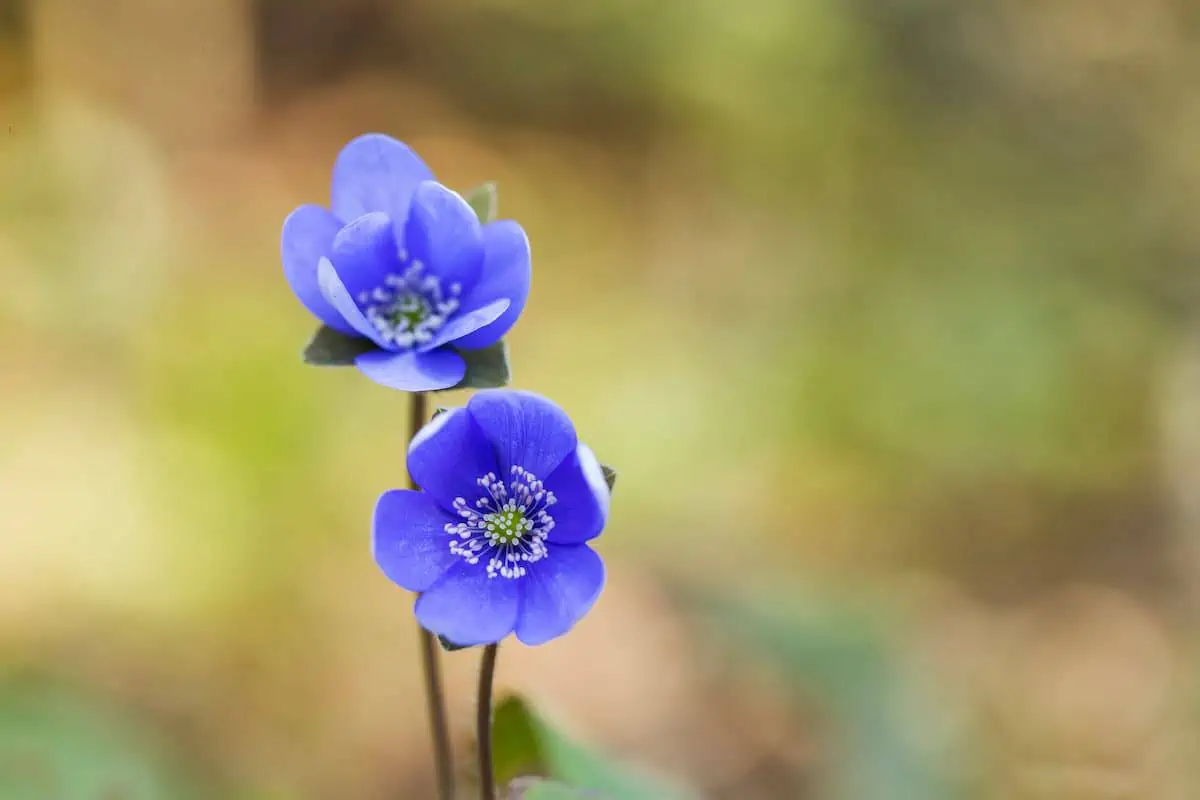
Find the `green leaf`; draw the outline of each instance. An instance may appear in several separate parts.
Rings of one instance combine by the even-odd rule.
[[[532,711],[524,700],[516,696],[508,696],[495,708],[493,728],[493,761],[497,780],[502,786],[516,779],[531,776],[547,777],[574,787],[572,795],[553,794],[546,796],[530,794],[530,798],[586,797],[590,796],[607,800],[681,800],[691,795],[656,778],[641,774],[633,768],[610,761],[573,741]]]
[[[463,379],[450,389],[477,388],[475,389],[502,387],[510,382],[511,376],[506,343],[502,340],[486,348],[476,350],[458,351],[466,363],[466,372]]]
[[[551,770],[544,760],[538,729],[524,702],[516,696],[508,696],[496,706],[493,713],[493,764],[497,783],[504,784],[525,776],[548,774]]]
[[[496,219],[498,208],[498,191],[495,182],[488,182],[478,186],[466,193],[465,198],[468,203],[475,212],[481,224],[486,224]]]
[[[613,490],[619,473],[613,468],[605,464],[601,464],[601,466],[604,476],[605,481],[611,493]]]
[[[441,415],[450,411],[451,409],[447,407],[443,407],[439,406],[434,411],[431,417],[431,421],[438,418]]]
[[[373,343],[365,338],[345,334],[327,326],[322,326],[316,332],[303,352],[303,360],[308,364],[316,366],[352,366],[356,356],[377,348]]]
[[[437,638],[444,651],[453,652],[465,649],[469,649],[471,645],[460,645],[455,643],[441,635],[438,635]],[[447,409],[440,409],[440,411],[444,411]],[[438,415],[435,412],[435,417]]]

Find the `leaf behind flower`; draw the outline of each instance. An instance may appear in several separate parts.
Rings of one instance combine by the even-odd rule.
[[[573,740],[532,710],[525,700],[517,696],[509,696],[499,703],[494,712],[493,735],[493,761],[498,782],[503,785],[528,776],[542,776],[562,783],[546,785],[532,781],[532,789],[523,796],[524,800],[556,800],[569,798],[601,800],[685,800],[693,795],[658,778],[646,775],[629,766],[610,760]]]

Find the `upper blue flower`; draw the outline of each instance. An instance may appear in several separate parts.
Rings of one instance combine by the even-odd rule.
[[[414,437],[408,453],[408,469],[415,482],[426,491],[390,490],[380,498],[374,515],[373,548],[376,561],[387,577],[405,589],[420,593],[414,611],[422,627],[465,646],[497,642],[513,632],[524,644],[538,645],[563,634],[590,610],[604,585],[605,573],[601,558],[585,543],[600,534],[608,518],[610,494],[600,465],[589,448],[578,442],[572,422],[560,408],[536,394],[509,390],[490,390],[477,393],[465,407],[442,413]]]
[[[367,134],[352,140],[338,155],[333,170],[331,211],[314,204],[299,206],[284,221],[281,241],[282,261],[287,280],[300,301],[326,325],[340,332],[370,340],[376,348],[357,357],[356,367],[379,384],[406,391],[430,391],[454,386],[464,377],[466,365],[457,351],[479,349],[495,343],[513,326],[525,305],[530,288],[531,266],[529,242],[520,225],[507,219],[482,225],[463,197],[436,182],[431,171],[409,146],[382,134]]]

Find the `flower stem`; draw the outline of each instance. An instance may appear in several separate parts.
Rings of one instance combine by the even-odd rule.
[[[477,730],[480,783],[480,800],[495,800],[495,781],[492,748],[492,688],[499,643],[492,643],[485,648],[481,660],[477,705]]]
[[[434,636],[422,628],[420,632],[423,668],[426,685],[426,695],[438,777],[438,795],[440,800],[453,800],[455,795],[453,759],[450,743],[439,664],[439,645]]]
[[[438,643],[434,635],[423,628],[419,628],[420,646],[428,712],[437,773],[439,800],[453,800],[455,794],[453,760],[439,662],[440,652]],[[425,423],[428,414],[426,393],[412,393],[410,428],[412,439]],[[408,477],[409,488],[418,489],[410,473]]]

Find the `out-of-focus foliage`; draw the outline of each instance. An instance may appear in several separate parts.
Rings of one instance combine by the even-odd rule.
[[[747,598],[733,599],[715,595],[693,596],[690,603],[705,625],[703,640],[715,634],[726,640],[731,652],[751,661],[765,659],[778,671],[798,708],[813,701],[828,719],[836,755],[829,780],[831,796],[848,800],[953,800],[964,796],[956,783],[968,754],[954,751],[950,743],[937,742],[937,719],[948,711],[937,707],[936,695],[914,678],[901,662],[888,633],[879,629],[879,622],[849,604],[832,607],[792,590],[766,592],[760,587]]]
[[[85,798],[118,797],[130,800],[186,800],[205,796],[189,777],[185,779],[172,759],[167,758],[161,745],[113,711],[98,706],[94,700],[57,687],[21,681],[4,687],[0,694],[0,796],[14,800],[37,800],[41,798]]]
[[[559,782],[542,779],[516,780],[509,785],[508,800],[586,800],[589,794],[588,790],[578,790]],[[590,792],[591,796],[595,798],[595,792]]]

